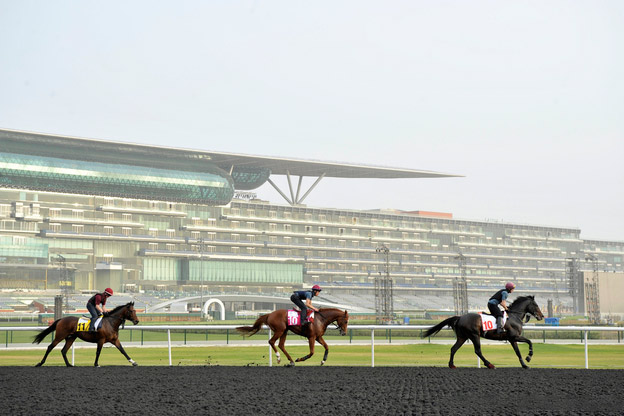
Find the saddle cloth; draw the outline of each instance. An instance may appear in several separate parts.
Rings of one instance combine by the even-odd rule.
[[[300,311],[291,309],[292,310],[288,310],[287,317],[287,325],[292,326],[296,325],[300,325]],[[313,322],[314,320],[314,311],[308,308],[307,313],[307,321],[309,322]]]
[[[479,315],[481,315],[482,323],[482,327],[483,331],[488,331],[495,330],[497,329],[496,318],[492,315],[483,312],[479,312]],[[503,328],[505,324],[508,316],[506,312],[503,312]]]
[[[89,318],[84,317],[80,317],[78,321],[77,327],[77,331],[89,331],[89,328],[91,319]],[[94,325],[96,329],[100,329],[102,324],[102,318],[101,316],[96,319],[96,320]]]

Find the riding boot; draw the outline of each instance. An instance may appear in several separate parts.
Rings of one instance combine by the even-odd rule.
[[[499,334],[503,332],[504,331],[503,326],[503,317],[499,316],[496,318],[497,328],[497,334]]]
[[[310,322],[305,321],[301,326],[301,331],[302,335],[306,335],[309,329],[309,326]]]

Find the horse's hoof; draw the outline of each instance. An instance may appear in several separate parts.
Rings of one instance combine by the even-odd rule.
[[[284,366],[287,367],[295,367],[295,363],[292,361],[290,361],[290,363]]]
[[[133,366],[135,367],[139,365],[135,362],[133,362],[132,365]]]
[[[40,363],[36,364],[35,367],[41,367],[42,365],[41,361]]]
[[[526,359],[527,362],[530,362],[532,357],[531,356],[527,356]]]
[[[319,365],[323,366],[325,362],[326,361],[321,361],[321,364]]]
[[[449,368],[452,369],[456,369],[456,366],[452,364],[449,364]]]
[[[529,369],[530,367],[526,365],[523,365],[522,368],[525,369]]]
[[[493,364],[489,363],[488,362],[487,367],[490,369],[496,369],[496,368]]]

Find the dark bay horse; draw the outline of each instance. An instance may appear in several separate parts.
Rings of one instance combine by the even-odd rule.
[[[450,327],[454,330],[457,339],[451,350],[449,368],[456,368],[453,361],[455,353],[469,338],[474,345],[474,350],[476,354],[488,368],[496,368],[481,353],[480,337],[501,341],[509,341],[513,348],[523,368],[529,368],[523,360],[517,344],[519,342],[526,342],[529,346],[529,354],[526,358],[527,363],[531,360],[533,353],[532,341],[522,336],[523,321],[528,322],[531,314],[538,320],[543,319],[543,315],[533,296],[523,296],[517,298],[508,309],[508,318],[504,326],[504,331],[498,335],[495,330],[484,331],[482,327],[482,319],[480,314],[470,313],[460,316],[453,316],[428,329],[423,335],[423,337],[434,335],[446,326]]]
[[[279,338],[279,347],[284,353],[289,361],[288,367],[296,365],[285,348],[285,341],[289,330],[296,334],[308,338],[309,346],[309,354],[296,360],[297,362],[304,361],[310,358],[314,353],[315,342],[319,342],[324,347],[325,351],[321,365],[323,365],[327,359],[329,349],[327,344],[323,338],[328,325],[335,322],[342,336],[346,335],[349,316],[347,311],[334,308],[321,308],[315,315],[314,321],[308,325],[307,332],[303,334],[300,325],[293,326],[287,325],[287,310],[281,309],[259,317],[252,326],[246,326],[235,328],[243,335],[251,336],[258,332],[264,325],[268,325],[274,334],[269,341],[269,343],[276,354],[278,365],[281,361],[281,356],[275,345],[276,340]]]
[[[133,366],[137,365],[135,361],[130,358],[125,351],[120,342],[118,336],[119,327],[127,320],[132,321],[134,325],[139,324],[134,307],[134,301],[127,304],[118,306],[111,311],[102,320],[102,327],[97,331],[77,331],[77,325],[79,318],[74,316],[65,317],[57,320],[36,336],[33,342],[39,344],[47,335],[56,330],[56,334],[54,338],[41,361],[36,366],[38,367],[44,364],[48,355],[60,341],[65,340],[65,344],[61,352],[66,366],[71,367],[66,354],[77,337],[87,342],[97,343],[97,350],[94,366],[99,367],[98,362],[102,347],[104,343],[109,342],[116,346],[119,350]]]

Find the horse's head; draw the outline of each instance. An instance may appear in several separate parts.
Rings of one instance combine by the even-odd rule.
[[[538,321],[543,319],[544,318],[543,314],[540,309],[534,298],[534,296],[527,296],[530,300],[527,305],[526,310],[527,313],[533,315]]]
[[[126,305],[127,307],[124,313],[123,318],[123,319],[130,320],[135,325],[139,323],[139,321],[136,314],[136,310],[134,308],[134,302],[130,302],[130,303]]]
[[[345,309],[344,314],[341,313],[336,321],[339,330],[341,335],[346,336],[349,317],[348,313]]]

